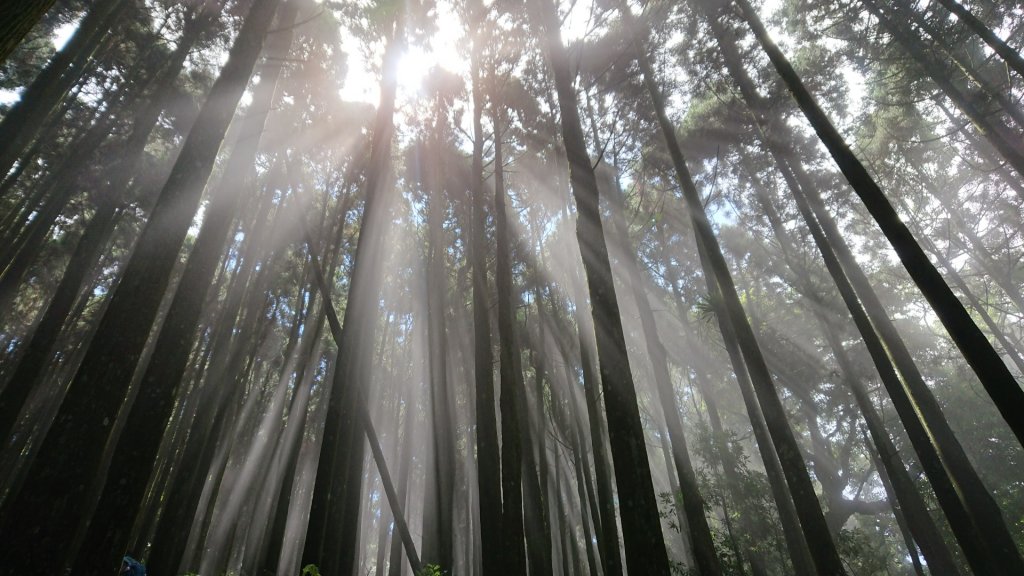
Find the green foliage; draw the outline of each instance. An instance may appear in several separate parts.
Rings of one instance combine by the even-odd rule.
[[[435,564],[428,564],[423,566],[416,576],[445,576],[447,573],[447,571],[443,570],[439,565]]]
[[[322,576],[316,564],[308,564],[302,568],[300,576]]]

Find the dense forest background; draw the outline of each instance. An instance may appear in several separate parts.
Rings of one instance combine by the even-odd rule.
[[[144,561],[149,574],[500,575],[1024,575],[1024,224],[1024,3],[992,0],[695,0],[628,3],[624,0],[24,0],[0,9],[0,574],[115,574],[125,554]]]

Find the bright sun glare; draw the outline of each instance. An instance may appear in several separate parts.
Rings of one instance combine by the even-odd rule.
[[[438,2],[436,6],[437,14],[437,29],[424,45],[414,45],[407,47],[399,62],[399,104],[409,102],[417,98],[424,79],[429,71],[435,66],[460,75],[468,74],[468,61],[459,51],[458,46],[466,35],[461,22],[448,2]],[[344,100],[367,102],[375,105],[379,98],[379,78],[361,47],[361,41],[350,34],[345,34],[343,46],[349,57],[348,75],[341,93]]]
[[[426,40],[425,45],[413,45],[408,47],[399,62],[399,105],[411,102],[419,97],[423,81],[431,68],[438,67],[466,78],[469,74],[468,56],[460,53],[460,45],[467,41],[464,25],[450,2],[440,0],[436,5],[436,31]],[[348,55],[348,74],[340,95],[346,100],[364,102],[376,105],[379,99],[379,78],[362,47],[362,41],[352,34],[344,34],[343,47]],[[563,23],[562,31],[563,39],[567,42],[583,37],[592,25],[592,15],[589,7],[581,3],[574,3]]]

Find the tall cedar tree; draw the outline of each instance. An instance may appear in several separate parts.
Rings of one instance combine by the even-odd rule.
[[[903,265],[934,310],[947,331],[979,378],[982,384],[1020,443],[1024,443],[1024,393],[1005,364],[923,251],[873,178],[850,148],[805,86],[795,70],[768,34],[757,13],[747,0],[735,0],[754,35],[811,125],[854,190],[863,202],[900,258]]]
[[[653,103],[697,238],[709,265],[705,270],[710,271],[720,290],[727,318],[734,330],[766,421],[800,520],[800,524],[818,573],[824,575],[846,575],[823,514],[797,443],[756,338],[744,311],[727,265],[704,209],[702,201],[687,167],[672,124],[667,115],[664,100],[646,51],[646,42],[638,33],[631,13],[626,6],[621,12],[636,48],[635,56],[642,72],[644,83]]]
[[[32,0],[28,2],[22,2],[17,5],[13,4],[5,4],[0,10],[0,36],[0,65],[4,62],[17,47],[22,40],[53,6],[55,0]]]
[[[95,571],[117,559],[126,548],[135,511],[140,506],[150,471],[155,468],[158,448],[182,382],[201,313],[242,197],[251,195],[257,150],[267,117],[272,107],[281,69],[292,41],[292,31],[298,8],[298,1],[291,0],[279,6],[276,30],[268,34],[263,66],[253,101],[243,119],[236,144],[225,167],[226,173],[236,176],[225,181],[214,191],[199,232],[157,337],[155,347],[158,352],[150,360],[114,451],[108,476],[118,480],[105,485],[82,548],[75,564],[75,573]]]
[[[571,186],[577,209],[577,235],[589,289],[591,310],[595,329],[601,386],[604,394],[610,444],[619,498],[627,569],[632,573],[662,576],[669,574],[668,559],[660,524],[640,415],[636,390],[630,368],[601,219],[597,181],[588,155],[580,118],[568,53],[562,41],[557,6],[553,0],[536,0],[532,4],[542,35],[542,41],[554,79],[561,119],[562,134],[568,161]]]
[[[28,574],[43,565],[62,565],[54,559],[62,556],[78,527],[86,521],[87,497],[90,482],[106,472],[100,469],[103,450],[121,410],[131,411],[125,400],[134,369],[144,347],[182,245],[230,121],[252,73],[279,0],[255,0],[232,47],[227,60],[175,164],[85,356],[72,381],[58,413],[27,472],[22,488],[10,496],[4,506],[0,534],[18,554],[9,554],[3,563],[2,574]]]
[[[348,573],[355,569],[357,547],[359,506],[365,445],[356,400],[369,385],[372,344],[375,340],[379,296],[382,272],[379,265],[383,260],[384,246],[394,195],[390,174],[395,102],[398,80],[397,63],[405,45],[405,10],[399,4],[394,15],[384,59],[381,83],[381,94],[372,133],[373,139],[365,183],[366,197],[353,263],[336,369],[331,387],[327,416],[314,490],[309,529],[305,543],[303,564],[315,563],[326,573]]]

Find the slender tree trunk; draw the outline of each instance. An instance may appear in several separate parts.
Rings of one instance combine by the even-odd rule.
[[[421,563],[403,512],[403,507],[397,491],[391,478],[382,449],[364,398],[365,392],[360,391],[352,400],[357,404],[354,409],[357,413],[356,420],[366,437],[375,463],[405,551],[414,572],[419,573],[421,569]],[[312,252],[314,244],[307,232],[306,241],[311,250],[312,263],[315,279],[325,305],[326,313],[332,336],[340,349],[345,334],[331,299],[330,290],[317,259]],[[358,552],[353,550],[352,557],[353,568],[358,560]],[[347,488],[357,490],[361,489],[361,485],[349,485]],[[346,312],[352,306],[351,302],[346,308]],[[359,517],[357,514],[355,518],[358,524]]]
[[[772,439],[770,430],[758,402],[758,397],[734,328],[724,310],[720,288],[713,276],[706,275],[711,300],[724,344],[735,374],[754,434],[783,529],[783,534],[795,573],[801,576],[816,574],[815,562],[803,531],[794,498],[788,490],[786,476]],[[703,248],[699,247],[702,259],[706,259]]]
[[[53,564],[53,554],[69,541],[80,523],[89,520],[82,515],[87,484],[77,480],[82,477],[93,477],[104,472],[97,469],[109,431],[126,396],[132,373],[144,346],[179,251],[211,171],[225,131],[252,72],[279,0],[257,0],[253,5],[227,61],[182,150],[98,328],[92,343],[68,390],[60,410],[28,472],[23,490],[8,499],[0,534],[22,552],[16,562],[5,568],[15,573],[29,573],[42,564]],[[105,571],[104,565],[96,565],[90,571]],[[120,550],[107,550],[114,558]],[[64,494],[65,498],[55,499],[53,494]]]
[[[537,0],[537,6],[546,50],[558,97],[563,139],[568,159],[570,179],[577,209],[577,233],[588,283],[598,351],[598,363],[603,391],[623,527],[627,567],[632,574],[665,575],[669,573],[668,560],[661,529],[635,387],[631,373],[601,220],[597,182],[588,156],[572,81],[569,58],[561,39],[559,20],[555,4],[548,0]]]
[[[816,132],[857,194],[862,200],[899,256],[904,266],[935,311],[949,334],[977,375],[998,409],[1020,442],[1024,444],[1024,400],[1024,393],[992,346],[931,263],[879,187],[846,143],[807,89],[792,66],[769,36],[757,14],[747,0],[735,0],[759,42]],[[1006,549],[1006,554],[1020,572],[1024,572],[1024,564],[1016,550]],[[1004,549],[1008,543],[1004,541],[998,545]]]
[[[1011,567],[1020,562],[1020,558],[997,505],[981,481],[948,423],[939,405],[914,364],[909,352],[841,237],[816,193],[804,198],[806,188],[794,188],[798,204],[810,200],[810,205],[803,208],[806,220],[812,210],[823,230],[822,240],[834,249],[839,262],[832,266],[841,266],[861,301],[867,316],[884,343],[885,349],[871,340],[875,339],[866,318],[860,320],[859,328],[870,350],[876,348],[873,357],[897,409],[940,501],[961,544],[977,570],[986,573],[999,573],[995,567]],[[885,355],[887,349],[893,362],[903,377],[902,387],[894,374],[882,374],[891,370]],[[794,171],[797,182],[806,181],[806,176],[798,168]],[[849,307],[855,297],[851,294],[845,297]],[[856,322],[859,313],[851,309]]]
[[[622,566],[617,519],[615,514],[613,477],[605,442],[607,435],[602,410],[599,387],[600,382],[593,356],[594,344],[592,339],[594,334],[592,321],[582,309],[586,302],[583,292],[581,278],[573,278],[576,297],[574,306],[586,409],[592,448],[594,457],[594,468],[597,497],[600,513],[595,519],[602,566],[606,576],[622,576]]]
[[[898,501],[895,491],[877,452],[870,444],[866,433],[862,430],[865,446],[870,455],[881,480],[898,526],[907,548],[916,576],[925,576],[916,545],[907,520]],[[935,573],[942,573],[928,562],[929,569]],[[956,574],[959,572],[955,571],[949,574]]]
[[[842,371],[843,379],[851,389],[865,419],[878,454],[886,455],[879,462],[879,473],[884,474],[887,485],[893,479],[898,488],[891,500],[901,519],[905,516],[911,519],[910,525],[925,554],[928,564],[936,573],[956,575],[959,571],[941,537],[924,501],[911,479],[870,398],[868,391],[854,371],[853,364],[842,345],[841,339],[833,327],[822,315],[819,305],[813,301],[818,298],[811,283],[809,272],[795,259],[794,241],[789,236],[762,186],[754,182],[758,198],[766,213],[789,266],[796,273],[804,293],[812,300],[812,312],[821,327]],[[852,288],[846,283],[839,291],[845,296],[852,296]],[[849,304],[860,306],[852,299]],[[916,548],[911,551],[916,555]]]
[[[801,527],[819,575],[846,575],[845,571],[828,528],[796,440],[768,368],[740,301],[725,260],[706,214],[698,192],[686,165],[672,124],[666,113],[663,97],[654,77],[654,72],[648,59],[644,41],[637,35],[632,16],[627,7],[621,11],[633,36],[637,59],[644,77],[644,83],[653,102],[676,172],[698,241],[707,264],[705,276],[708,281],[712,278],[718,285],[726,318],[734,329],[762,411],[799,517]]]
[[[1001,39],[988,27],[968,9],[955,0],[938,0],[936,1],[954,15],[969,29],[976,34],[1005,61],[1006,65],[1014,70],[1020,77],[1024,79],[1024,57]]]
[[[403,418],[404,422],[399,460],[400,464],[398,484],[398,495],[404,505],[408,500],[408,484],[411,458],[414,421],[411,412],[405,411]],[[401,540],[393,535],[389,559],[388,576],[401,576],[403,569]]]
[[[625,255],[627,281],[637,305],[645,342],[653,373],[658,401],[661,405],[671,447],[671,461],[677,475],[682,495],[682,505],[689,537],[698,571],[704,576],[722,575],[722,568],[715,549],[712,535],[705,513],[705,502],[701,495],[691,460],[681,419],[681,408],[678,403],[669,371],[667,353],[659,335],[654,315],[643,281],[644,277],[634,256],[636,252],[629,237],[624,212],[624,200],[617,173],[609,173],[609,189],[611,194],[612,220],[616,235]]]
[[[484,138],[482,125],[485,91],[481,77],[480,55],[483,39],[479,31],[484,21],[483,2],[472,2],[470,18],[476,28],[473,34],[473,47],[470,58],[473,100],[472,200],[470,256],[472,273],[472,298],[474,345],[473,372],[474,376],[477,470],[481,543],[482,570],[484,574],[521,573],[525,570],[521,534],[518,545],[507,549],[504,535],[507,530],[516,530],[514,523],[506,527],[504,517],[502,468],[505,455],[499,450],[495,398],[486,268],[486,254],[485,215],[483,211],[483,156]],[[521,523],[517,531],[522,532]],[[514,496],[505,494],[506,499]]]
[[[188,22],[176,49],[152,83],[156,87],[149,101],[135,117],[131,134],[119,148],[127,157],[114,164],[113,176],[104,190],[97,191],[96,195],[98,206],[79,241],[57,288],[17,362],[8,385],[0,395],[0,430],[11,424],[28,393],[43,370],[62,327],[67,324],[71,308],[80,291],[88,283],[87,275],[97,264],[117,223],[124,201],[133,197],[142,185],[139,178],[128,191],[128,183],[136,172],[143,153],[143,147],[156,122],[160,112],[173,97],[171,86],[178,75],[188,53],[203,32],[208,31],[211,19],[208,9],[204,18],[194,18]],[[147,213],[152,203],[154,194],[148,193],[138,200],[143,211]],[[9,435],[0,432],[0,438]]]
[[[775,139],[767,138],[762,133],[762,140],[766,143],[791,191],[833,278],[863,338],[883,382],[886,387],[953,529],[973,566],[981,573],[992,572],[985,543],[981,540],[959,495],[941,463],[931,433],[927,431],[909,394],[916,394],[921,398],[919,406],[928,412],[934,424],[949,444],[950,464],[957,464],[969,487],[979,483],[961,451],[956,451],[957,443],[899,336],[824,207],[806,175],[797,164],[790,165]],[[762,130],[766,130],[766,122],[760,115],[759,97],[739,63],[738,53],[734,44],[713,18],[708,18],[731,74],[738,85]],[[907,388],[900,381],[893,368],[893,360],[904,376]],[[892,360],[887,356],[886,347],[893,356]],[[976,499],[984,504],[983,494]],[[1000,521],[997,515],[996,528]]]
[[[512,265],[510,249],[509,224],[506,212],[506,195],[501,167],[501,139],[500,104],[494,102],[495,150],[495,219],[497,255],[496,270],[500,372],[499,376],[501,427],[502,521],[504,548],[506,555],[504,573],[511,576],[525,573],[527,567],[525,562],[523,505],[524,492],[536,497],[524,483],[536,482],[535,468],[525,463],[532,454],[533,448],[528,440],[530,436],[519,345],[516,337],[512,298]],[[476,240],[484,242],[483,183],[480,178],[474,199],[474,231]],[[536,515],[543,512],[529,501],[527,506],[528,514]],[[531,574],[535,566],[535,547],[530,546]],[[474,117],[475,130],[480,127],[480,117]],[[532,530],[528,537],[531,541],[538,535]]]
[[[17,47],[23,39],[51,8],[55,0],[31,0],[27,2],[22,2],[17,5],[9,4],[0,9],[0,35],[0,65],[4,62]]]
[[[216,329],[211,339],[211,359],[203,382],[199,384],[199,410],[189,426],[190,432],[179,461],[196,463],[184,468],[169,490],[165,500],[175,504],[165,508],[158,525],[148,566],[162,573],[171,573],[177,570],[183,554],[188,531],[197,508],[201,489],[212,459],[215,440],[225,424],[230,399],[240,385],[237,375],[243,356],[244,344],[254,338],[265,301],[265,291],[270,272],[275,269],[276,263],[265,242],[257,241],[252,231],[268,223],[273,188],[270,184],[264,192],[255,217],[247,230],[246,237],[251,239],[242,252],[242,264],[229,289],[228,294],[215,323]],[[278,179],[282,164],[278,162],[271,169],[267,179],[272,183]],[[230,385],[220,383],[225,377]],[[259,272],[254,274],[259,263]]]
[[[318,465],[303,563],[317,563],[325,573],[349,574],[356,566],[362,473],[365,444],[360,419],[362,389],[370,385],[372,356],[370,345],[375,342],[381,275],[379,265],[385,254],[384,243],[394,196],[390,178],[391,143],[394,132],[393,118],[397,85],[397,63],[405,45],[404,13],[400,10],[394,23],[385,54],[380,100],[373,129],[373,138],[365,188],[367,192],[352,268],[348,299],[344,314],[344,329],[339,341],[337,369],[332,383],[320,460]]]
[[[99,0],[91,8],[83,19],[75,32],[62,49],[56,54],[0,122],[0,159],[0,175],[6,175],[23,153],[33,142],[50,117],[57,110],[70,89],[81,77],[92,57],[107,37],[108,31],[128,4],[128,0]],[[6,23],[8,19],[0,19]]]
[[[438,96],[435,107],[435,121],[432,149],[428,151],[427,186],[430,193],[428,212],[428,245],[427,280],[430,382],[430,399],[433,447],[433,468],[427,477],[424,505],[423,564],[435,564],[446,570],[453,570],[454,445],[448,385],[447,304],[448,277],[443,236],[443,223],[447,209],[442,160],[443,140],[441,136],[448,115],[443,112],[442,98]]]
[[[76,569],[85,572],[108,563],[112,556],[122,555],[130,535],[131,519],[140,503],[151,471],[156,464],[157,450],[168,420],[187,365],[200,315],[242,196],[253,184],[255,159],[264,125],[272,105],[283,59],[287,56],[291,40],[292,24],[297,13],[297,2],[290,1],[281,5],[277,21],[281,31],[269,36],[266,49],[267,64],[260,76],[261,80],[225,170],[231,179],[215,192],[205,215],[200,231],[156,340],[155,348],[158,352],[150,361],[115,450],[109,474],[118,481],[106,483],[82,550],[76,562]]]

